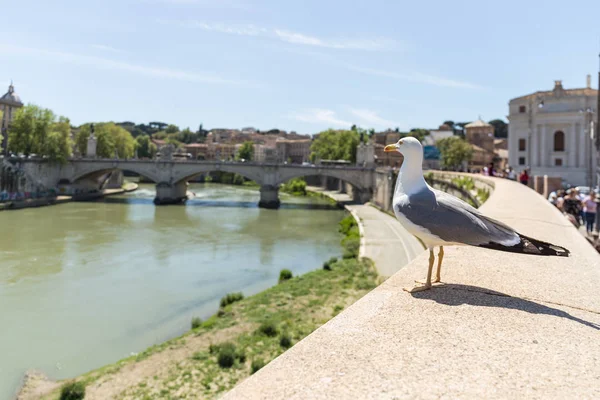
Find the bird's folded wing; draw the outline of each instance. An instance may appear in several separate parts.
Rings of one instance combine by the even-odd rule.
[[[493,243],[505,246],[513,246],[520,242],[519,236],[513,229],[502,223],[485,216],[476,209],[453,196],[446,193],[434,190],[435,204],[428,202],[421,202],[416,198],[411,198],[407,204],[400,205],[398,210],[413,223],[426,229],[432,234],[437,236],[443,240],[452,243],[461,243],[475,246],[486,245]]]

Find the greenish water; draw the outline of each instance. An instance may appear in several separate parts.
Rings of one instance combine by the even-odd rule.
[[[257,209],[259,195],[257,189],[209,184],[193,184],[189,189],[198,195],[184,206],[154,207],[154,187],[142,184],[137,192],[96,202],[70,203],[57,206],[0,213],[0,379],[0,398],[12,398],[25,371],[31,368],[40,369],[53,378],[67,378],[118,360],[188,330],[192,316],[207,317],[217,311],[219,299],[228,292],[241,291],[248,295],[276,284],[280,269],[289,268],[297,275],[319,267],[325,259],[341,254],[337,224],[343,215],[342,211],[328,206],[326,201],[314,198],[298,198],[282,195],[282,208],[278,210]]]

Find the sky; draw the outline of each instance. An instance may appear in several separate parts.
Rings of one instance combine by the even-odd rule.
[[[435,128],[445,120],[506,119],[509,99],[540,90],[551,90],[555,80],[561,79],[565,88],[584,87],[588,73],[597,87],[600,42],[600,1],[513,0],[493,1],[289,0],[75,0],[2,0],[0,10],[0,91],[5,91],[12,79],[22,101],[50,108],[57,114],[69,117],[73,125],[101,121],[166,122],[196,130],[201,123],[205,129],[254,127],[263,131],[274,128],[312,134],[328,128],[349,128],[352,124],[378,130],[399,127],[402,131],[414,128]]]

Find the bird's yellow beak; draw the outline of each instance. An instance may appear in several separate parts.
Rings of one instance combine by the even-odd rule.
[[[397,150],[399,146],[402,142],[400,141],[397,143],[388,145],[384,148],[384,152],[393,152]]]

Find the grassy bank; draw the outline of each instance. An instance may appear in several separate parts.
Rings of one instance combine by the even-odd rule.
[[[290,277],[291,273],[282,271],[279,284],[256,295],[245,298],[240,294],[233,293],[223,297],[218,313],[204,321],[195,318],[192,322],[193,329],[182,336],[152,347],[141,353],[77,378],[85,387],[86,399],[214,398],[231,388],[238,382],[256,371],[360,298],[377,285],[378,279],[374,266],[368,259],[358,260],[359,235],[355,220],[349,215],[340,222],[339,230],[345,234],[342,244],[344,249],[344,258],[327,260],[322,268],[297,277]],[[59,399],[62,381],[40,397],[48,399]],[[24,398],[40,398],[39,396],[23,397]]]

